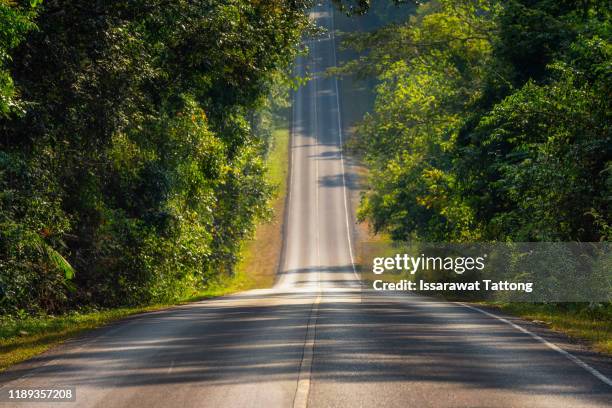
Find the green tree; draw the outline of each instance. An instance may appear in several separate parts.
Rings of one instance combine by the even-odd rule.
[[[420,5],[415,15],[403,24],[389,26],[375,32],[350,38],[349,42],[363,57],[337,70],[365,75],[376,74],[380,82],[374,111],[361,123],[358,142],[372,171],[371,190],[361,204],[360,217],[369,219],[376,231],[388,231],[397,240],[413,237],[438,241],[500,240],[564,240],[597,241],[609,238],[611,220],[609,174],[612,157],[612,136],[610,132],[610,12],[604,1],[575,2],[470,0],[454,1],[439,0]]]
[[[0,183],[2,187],[0,214],[2,229],[0,283],[5,288],[1,308],[8,312],[23,308],[53,311],[80,304],[123,305],[175,299],[205,286],[212,279],[232,271],[241,241],[249,235],[257,218],[265,215],[271,188],[264,178],[263,159],[266,152],[267,137],[254,126],[273,87],[288,73],[308,23],[305,13],[308,3],[299,1],[255,1],[239,0],[196,2],[177,0],[88,2],[78,1],[51,1],[40,6],[37,27],[11,52],[10,73],[25,105],[24,115],[0,119]],[[75,270],[74,279],[67,284],[61,263],[51,264],[25,244],[41,240]],[[55,271],[47,295],[34,289],[37,281],[49,275],[45,268]],[[59,299],[52,307],[44,302],[52,297]],[[29,265],[43,263],[37,270]]]

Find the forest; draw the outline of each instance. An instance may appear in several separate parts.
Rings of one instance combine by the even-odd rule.
[[[242,241],[250,235],[256,222],[268,215],[267,201],[274,187],[266,180],[264,159],[269,146],[265,117],[272,91],[289,82],[290,66],[298,52],[305,27],[307,2],[299,0],[286,1],[210,0],[204,1],[166,0],[128,1],[0,0],[0,314],[17,315],[61,312],[84,305],[107,307],[175,301],[201,288],[220,275],[232,273]]]
[[[590,242],[609,241],[612,237],[612,175],[611,90],[612,82],[611,9],[608,1],[520,0],[432,0],[418,5],[410,19],[369,32],[349,35],[344,44],[362,55],[336,71],[378,79],[374,109],[361,122],[354,145],[361,151],[371,172],[369,187],[360,207],[360,218],[369,222],[375,232],[389,233],[392,239],[402,241],[414,239],[432,242],[565,242],[569,241]],[[368,1],[344,3],[345,8],[356,13],[368,10]]]

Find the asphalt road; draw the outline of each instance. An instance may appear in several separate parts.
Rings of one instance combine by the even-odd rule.
[[[493,407],[578,407],[611,406],[612,388],[605,380],[607,365],[595,373],[559,350],[503,321],[462,305],[410,296],[380,296],[362,293],[352,265],[352,218],[343,157],[339,111],[340,101],[336,79],[320,75],[324,69],[335,64],[334,38],[331,34],[310,42],[311,54],[298,60],[297,69],[314,77],[294,95],[291,177],[283,261],[277,284],[273,289],[251,291],[131,318],[67,343],[27,363],[17,366],[0,376],[1,393],[11,389],[76,387],[76,402],[56,403],[0,403],[0,407],[63,407]],[[332,29],[331,8],[326,4],[317,6],[311,14],[322,26]]]

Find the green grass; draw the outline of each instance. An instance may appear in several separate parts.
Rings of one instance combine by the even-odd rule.
[[[497,308],[504,312],[529,320],[543,322],[552,330],[567,334],[569,337],[587,342],[595,350],[612,356],[612,306],[602,307],[594,310],[589,309],[584,305],[579,307],[573,304],[541,304],[519,303],[487,303],[486,305]]]
[[[221,280],[206,290],[177,302],[137,307],[117,308],[105,310],[72,313],[60,316],[48,316],[28,317],[21,319],[0,316],[0,371],[20,362],[24,361],[88,330],[103,326],[112,322],[135,314],[158,310],[185,303],[223,295],[253,288],[270,286],[274,281],[282,240],[281,230],[282,226],[284,202],[287,186],[289,129],[286,123],[273,133],[274,145],[268,159],[269,179],[273,184],[278,186],[278,192],[273,202],[274,216],[271,222],[262,223],[258,226],[254,239],[245,243],[242,254],[242,260],[237,267],[235,275]]]
[[[288,152],[290,133],[288,124],[285,125],[276,129],[273,133],[274,144],[267,161],[268,163],[268,170],[269,179],[273,184],[278,186],[277,198],[281,198],[285,195],[287,186],[288,162],[289,157]]]

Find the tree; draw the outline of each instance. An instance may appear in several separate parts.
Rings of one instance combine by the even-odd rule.
[[[264,109],[266,98],[279,79],[286,75],[300,45],[302,32],[308,25],[305,13],[307,3],[296,1],[255,2],[242,0],[196,2],[177,0],[88,2],[78,1],[51,1],[40,6],[37,27],[11,53],[10,71],[25,107],[23,115],[3,118],[0,122],[0,182],[2,189],[0,216],[2,227],[0,279],[5,288],[1,309],[11,312],[20,308],[53,312],[83,303],[110,306],[172,300],[193,292],[233,268],[241,241],[249,235],[257,218],[265,215],[271,188],[264,178],[265,133],[256,133],[251,119]],[[42,240],[74,268],[74,281],[67,282],[61,270],[38,256],[29,242]],[[42,295],[37,283],[47,276],[55,276]],[[49,306],[45,299],[58,299]]]
[[[404,24],[393,25],[348,41],[365,56],[339,70],[366,74],[376,73],[379,80],[375,110],[361,123],[358,142],[372,171],[372,188],[362,203],[360,217],[369,219],[376,231],[388,231],[397,241],[413,237],[437,241],[510,240],[566,240],[595,241],[608,239],[611,223],[609,173],[612,158],[610,124],[610,12],[602,1],[579,2],[466,0],[452,1],[439,0],[419,6],[417,13]]]

